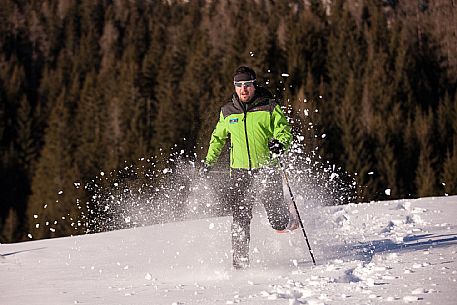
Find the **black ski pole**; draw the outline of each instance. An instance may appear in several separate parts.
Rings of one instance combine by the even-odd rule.
[[[315,259],[306,233],[305,230],[303,223],[301,219],[299,211],[296,204],[294,196],[291,189],[287,173],[283,164],[280,160],[279,162],[280,166],[284,175],[287,187],[288,187],[289,193],[295,209],[304,237],[309,250],[310,255],[312,259],[314,265],[316,265]]]

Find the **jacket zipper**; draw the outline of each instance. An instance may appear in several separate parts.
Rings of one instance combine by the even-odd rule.
[[[248,157],[249,171],[251,171],[252,167],[252,165],[250,155],[249,143],[248,140],[247,125],[246,120],[247,122],[247,110],[244,110],[244,120],[243,118],[244,123],[245,137],[246,141],[247,153]]]

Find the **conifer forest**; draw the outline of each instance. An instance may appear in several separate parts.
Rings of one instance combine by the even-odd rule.
[[[99,186],[94,177],[110,176],[109,184],[126,182],[133,186],[154,171],[172,166],[168,157],[174,152],[193,160],[198,164],[204,158],[211,133],[219,117],[220,108],[233,92],[233,72],[239,65],[248,65],[256,69],[258,82],[271,91],[288,111],[295,133],[304,136],[308,154],[317,147],[320,158],[357,183],[356,201],[457,195],[457,2],[453,0],[249,0],[0,0],[0,243],[30,240],[29,232],[34,232],[33,239],[80,234],[88,230],[82,223],[104,210],[92,207],[99,198],[94,190]],[[54,222],[54,229],[48,229],[49,222]]]

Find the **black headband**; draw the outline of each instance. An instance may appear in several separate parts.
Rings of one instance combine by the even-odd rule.
[[[255,77],[250,73],[246,72],[242,72],[242,73],[237,74],[234,76],[234,80],[235,82],[240,81],[244,81],[255,80]]]

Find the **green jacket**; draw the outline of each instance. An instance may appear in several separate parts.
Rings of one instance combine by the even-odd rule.
[[[212,134],[207,155],[205,161],[207,165],[212,166],[217,160],[229,136],[231,141],[230,152],[230,168],[253,169],[271,164],[268,144],[273,138],[282,143],[287,150],[292,140],[291,128],[281,108],[268,90],[258,86],[252,102],[245,104],[240,102],[235,92],[231,100],[221,108],[220,118]]]

